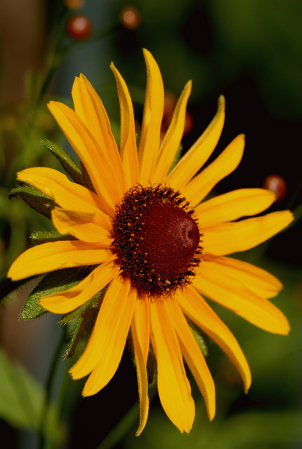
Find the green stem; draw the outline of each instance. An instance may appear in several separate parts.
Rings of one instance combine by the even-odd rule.
[[[51,393],[56,373],[59,363],[61,360],[61,356],[64,345],[65,347],[66,329],[64,325],[60,339],[53,358],[47,380],[46,384],[44,401],[42,406],[41,417],[39,432],[39,443],[38,448],[41,449],[45,448],[46,439],[45,437],[47,424],[48,412],[50,404]]]
[[[139,401],[136,401],[133,405],[124,416],[97,447],[96,449],[108,449],[112,448],[115,444],[119,442],[127,432],[133,425],[136,420],[138,419],[140,407],[139,406]],[[157,390],[156,386],[149,389],[149,402],[151,402]]]

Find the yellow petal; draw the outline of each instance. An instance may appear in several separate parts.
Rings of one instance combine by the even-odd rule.
[[[205,361],[204,357],[192,333],[176,299],[167,298],[167,304],[170,317],[172,317],[174,326],[178,335],[180,347],[187,364],[190,369],[203,396],[206,404],[208,415],[210,420],[214,419],[215,411],[215,387],[213,379]]]
[[[133,314],[136,296],[132,294],[129,295],[130,286],[130,282],[121,276],[117,276],[110,284],[103,301],[94,327],[84,352],[80,358],[70,371],[74,379],[80,378],[90,373],[101,361],[101,365],[94,371],[93,375],[89,380],[84,389],[83,394],[88,395],[92,394],[102,388],[101,384],[106,380],[109,381],[117,367],[125,345],[126,339],[130,326]],[[112,358],[112,365],[110,365],[110,358]],[[102,362],[104,365],[104,370],[102,370]],[[108,374],[105,373],[107,368]]]
[[[199,224],[201,228],[207,227],[226,222],[235,220],[242,217],[256,215],[269,207],[275,200],[275,194],[267,190],[253,188],[255,189],[239,189],[213,198],[200,204],[195,208],[195,212],[197,215]]]
[[[288,211],[283,211],[279,212],[274,212],[264,216],[247,219],[237,222],[227,223],[203,229],[203,236],[202,238],[205,251],[214,255],[225,255],[249,249],[265,241],[286,227],[293,219],[292,213]]]
[[[7,275],[14,280],[22,279],[34,275],[45,273],[59,269],[79,266],[99,264],[105,261],[111,257],[112,251],[101,244],[95,243],[88,243],[80,241],[60,241],[42,244],[34,247],[27,250],[18,257],[12,265]]]
[[[103,212],[107,206],[102,199],[94,193],[82,186],[68,180],[66,176],[58,171],[50,168],[37,167],[23,170],[17,174],[17,179],[28,184],[32,185],[55,200],[57,204],[64,208],[80,212],[84,211],[98,216],[98,220],[106,229],[110,230],[112,226],[108,215]],[[109,215],[113,218],[115,218],[115,214],[113,209],[109,209]]]
[[[217,183],[236,169],[242,159],[244,148],[244,135],[242,134],[236,137],[216,159],[216,160],[207,167],[188,184],[182,191],[192,207],[194,207],[202,201],[204,197],[208,194]]]
[[[137,299],[134,315],[134,320],[137,337],[142,351],[145,363],[147,363],[148,356],[149,352],[150,336],[150,319],[149,304],[149,300],[147,296],[143,293],[139,293]]]
[[[138,429],[135,436],[139,436],[145,426],[147,421],[149,408],[148,387],[148,381],[146,365],[147,361],[148,351],[143,350],[147,345],[149,349],[149,307],[148,300],[145,296],[143,299],[137,299],[134,313],[131,325],[131,330],[137,376],[140,407],[140,420]],[[145,325],[147,329],[147,333],[145,329]],[[147,352],[146,356],[143,352]]]
[[[115,205],[119,203],[122,193],[121,186],[113,166],[112,166],[107,154],[102,151],[98,143],[76,113],[72,109],[61,103],[51,101],[47,106],[55,118],[65,135],[85,166],[98,195],[107,203],[109,208],[114,209]],[[107,209],[104,210],[108,213]]]
[[[107,230],[103,228],[103,226],[99,224],[96,216],[94,215],[83,212],[75,212],[59,208],[55,208],[51,214],[52,220],[59,233],[63,234],[67,233],[74,236],[79,239],[88,242],[96,242],[106,244],[110,246],[113,240]]]
[[[182,357],[174,327],[170,320],[165,300],[158,299],[150,302],[151,330],[151,340],[157,361],[158,373],[158,390],[161,403],[166,413],[170,419],[178,428],[182,432],[184,431],[188,433],[191,429],[195,414],[195,406],[191,394],[190,386],[184,368]]]
[[[231,332],[193,287],[189,285],[184,293],[177,293],[177,299],[183,311],[189,318],[215,341],[223,350],[228,356],[239,372],[244,382],[245,392],[247,392],[251,383],[251,375],[249,367],[245,357],[237,341]]]
[[[223,96],[220,96],[218,103],[218,109],[216,114],[210,124],[195,143],[179,162],[167,177],[167,182],[175,191],[183,188],[199,170],[203,166],[214,150],[220,137],[224,123],[225,113],[225,101]]]
[[[174,111],[171,123],[160,148],[160,152],[156,166],[155,172],[152,178],[152,183],[163,183],[167,175],[169,168],[172,163],[181,141],[183,134],[187,102],[191,91],[192,82],[190,80],[186,85],[178,101]]]
[[[120,149],[125,173],[127,189],[129,189],[139,181],[139,175],[137,151],[136,140],[134,115],[132,102],[126,83],[112,62],[110,66],[115,76],[118,90],[121,118],[121,128]]]
[[[220,257],[205,255],[206,260],[215,262],[216,266],[219,265],[226,275],[234,279],[236,279],[257,295],[267,298],[271,298],[277,295],[278,293],[283,287],[280,281],[275,276],[260,268],[246,262],[228,257]],[[199,268],[200,272],[202,272],[202,263]]]
[[[113,260],[109,262],[107,261],[99,266],[94,270],[82,281],[74,287],[66,291],[46,296],[41,299],[40,303],[46,310],[60,314],[69,312],[82,305],[102,289],[117,275],[119,268]]]
[[[81,74],[80,78],[76,78],[73,86],[72,93],[75,110],[76,113],[92,134],[99,145],[100,150],[107,155],[109,159],[120,183],[123,193],[125,188],[124,177],[124,173],[120,156],[116,142],[112,133],[109,119],[103,104],[101,100],[85,76]]]
[[[118,298],[110,298],[111,320],[105,324],[105,319],[102,315],[106,313],[103,309],[103,304],[95,325],[96,331],[94,335],[91,339],[96,339],[98,343],[94,350],[90,352],[90,359],[94,361],[98,359],[98,363],[93,370],[86,383],[83,392],[83,396],[89,396],[95,394],[99,391],[111,380],[117,369],[121,359],[125,346],[134,310],[136,299],[136,291],[132,290],[129,294],[130,286],[130,281],[123,278],[118,278],[115,282],[122,284]]]
[[[148,186],[155,167],[160,145],[160,134],[164,102],[164,89],[161,74],[157,64],[150,52],[144,49],[143,49],[147,71],[147,82],[143,118],[142,127],[140,137],[139,150],[138,154],[140,173],[140,183],[144,186]]]
[[[229,272],[224,266],[211,262],[203,261],[200,274],[196,276],[193,283],[194,287],[204,295],[234,312],[251,323],[269,332],[281,334],[287,334],[290,329],[287,319],[279,309],[266,299],[256,295],[238,280],[228,276]]]

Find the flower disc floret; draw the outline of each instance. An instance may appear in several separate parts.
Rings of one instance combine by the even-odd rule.
[[[192,216],[194,212],[189,206],[188,202],[172,189],[158,185],[145,188],[138,186],[131,189],[124,195],[121,205],[118,209],[113,226],[114,245],[124,275],[130,278],[132,287],[150,296],[172,295],[177,289],[191,282],[195,275],[195,267],[199,265],[202,249],[200,245],[200,234],[197,222]]]

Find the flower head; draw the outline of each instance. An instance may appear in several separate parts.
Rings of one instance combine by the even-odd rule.
[[[82,174],[79,182],[72,182],[63,174],[50,168],[31,168],[18,173],[18,179],[38,189],[53,200],[51,217],[55,227],[65,239],[41,244],[24,252],[13,264],[8,274],[13,280],[73,267],[90,267],[81,281],[66,290],[42,297],[41,306],[54,313],[67,313],[81,307],[102,290],[97,318],[85,350],[71,370],[74,380],[90,374],[83,391],[84,396],[95,394],[110,381],[118,367],[129,333],[131,337],[136,365],[141,406],[139,434],[145,426],[148,414],[147,359],[151,346],[157,362],[159,398],[168,416],[180,431],[190,432],[194,418],[194,403],[184,366],[184,358],[204,398],[210,420],[215,415],[215,392],[214,383],[202,353],[188,324],[187,317],[219,345],[237,368],[247,391],[251,382],[249,366],[236,339],[204,299],[202,295],[228,308],[255,325],[270,332],[287,334],[289,330],[287,319],[268,299],[276,295],[283,286],[276,278],[262,269],[227,256],[253,247],[273,236],[293,220],[289,210],[251,218],[238,219],[261,213],[273,203],[276,195],[264,189],[242,189],[204,200],[215,184],[234,170],[240,162],[244,147],[244,135],[237,136],[214,162],[197,174],[214,150],[224,125],[224,98],[220,97],[217,113],[209,126],[182,159],[170,170],[183,134],[187,101],[191,90],[191,82],[187,83],[177,103],[171,123],[161,144],[160,136],[164,99],[163,83],[159,69],[151,54],[144,50],[147,69],[147,86],[142,126],[137,149],[133,108],[127,86],[117,69],[111,65],[117,84],[121,113],[121,136],[119,149],[113,136],[107,115],[101,100],[85,77],[76,78],[72,91],[75,111],[59,102],[49,102],[49,109],[81,160]]]

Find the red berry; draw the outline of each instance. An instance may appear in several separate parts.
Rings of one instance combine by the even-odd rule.
[[[87,39],[92,33],[92,24],[90,20],[87,16],[78,14],[80,15],[73,15],[69,17],[66,23],[66,32],[69,37],[74,40],[81,41]]]
[[[272,175],[267,176],[264,181],[262,187],[276,194],[276,201],[280,201],[281,200],[285,197],[287,190],[287,186],[285,181],[281,176],[276,174],[272,174]]]
[[[141,16],[138,10],[134,7],[130,6],[125,6],[120,13],[120,21],[123,26],[127,29],[132,30],[134,30],[138,28],[141,22]]]

